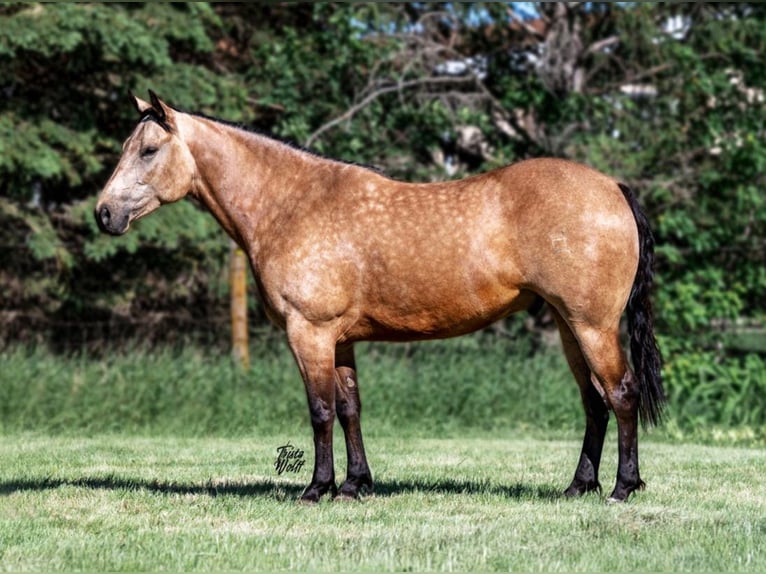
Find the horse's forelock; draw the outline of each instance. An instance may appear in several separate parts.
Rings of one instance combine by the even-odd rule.
[[[138,123],[142,123],[148,121],[153,121],[159,124],[165,131],[170,133],[172,130],[170,126],[167,122],[165,118],[153,108],[148,108],[141,113],[141,117]]]

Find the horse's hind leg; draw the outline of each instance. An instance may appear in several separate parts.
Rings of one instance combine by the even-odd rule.
[[[609,418],[608,409],[602,397],[595,387],[591,379],[591,371],[576,339],[570,328],[561,316],[554,308],[550,309],[557,323],[564,351],[570,368],[578,384],[586,417],[586,426],[582,449],[573,480],[564,493],[567,496],[578,496],[591,491],[601,490],[598,475],[604,440]]]
[[[639,475],[638,450],[638,411],[640,390],[637,381],[629,367],[623,350],[620,345],[617,325],[612,329],[603,330],[579,325],[575,332],[582,351],[592,371],[603,390],[605,398],[615,415],[618,427],[618,464],[616,484],[609,501],[625,501],[633,491],[643,488],[644,484]]]
[[[336,351],[336,412],[344,432],[347,455],[347,471],[346,478],[339,491],[338,498],[344,499],[351,498],[357,498],[361,489],[366,488],[372,490],[373,485],[372,476],[367,462],[362,438],[360,418],[361,410],[361,405],[353,347],[338,347]]]

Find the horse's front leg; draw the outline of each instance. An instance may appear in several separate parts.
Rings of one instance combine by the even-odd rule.
[[[360,419],[361,405],[353,347],[349,345],[345,347],[339,347],[336,352],[336,410],[339,420],[344,431],[347,456],[347,471],[345,480],[338,494],[338,499],[353,499],[358,497],[362,489],[366,488],[371,491],[373,487],[372,476],[366,458],[362,436]]]
[[[337,492],[334,473],[333,450],[333,426],[336,412],[335,405],[335,386],[336,382],[335,363],[335,340],[331,333],[304,320],[299,319],[288,323],[288,340],[304,381],[314,438],[315,459],[312,480],[303,493],[300,500],[309,503],[315,503],[328,492],[334,497]]]

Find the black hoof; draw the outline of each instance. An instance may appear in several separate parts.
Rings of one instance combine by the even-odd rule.
[[[361,494],[373,492],[373,484],[372,477],[368,475],[361,477],[350,477],[345,480],[340,489],[335,499],[340,501],[347,500],[354,500],[359,498]]]
[[[300,504],[312,505],[318,503],[319,501],[325,494],[330,493],[331,497],[335,497],[337,493],[337,488],[334,482],[326,484],[319,484],[312,483],[307,487],[299,499]]]
[[[578,497],[590,492],[597,491],[600,495],[603,489],[598,481],[586,481],[574,480],[564,492],[564,496],[571,498]]]
[[[612,493],[607,500],[608,503],[616,503],[625,502],[634,491],[643,490],[645,487],[645,483],[639,479],[637,483],[633,484],[623,484],[617,483]]]

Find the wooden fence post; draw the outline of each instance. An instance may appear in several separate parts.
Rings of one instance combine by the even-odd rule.
[[[230,266],[229,270],[231,325],[232,339],[232,355],[235,363],[244,369],[248,369],[250,364],[249,355],[247,305],[247,291],[246,287],[247,269],[247,263],[244,251],[232,240],[230,252]]]

